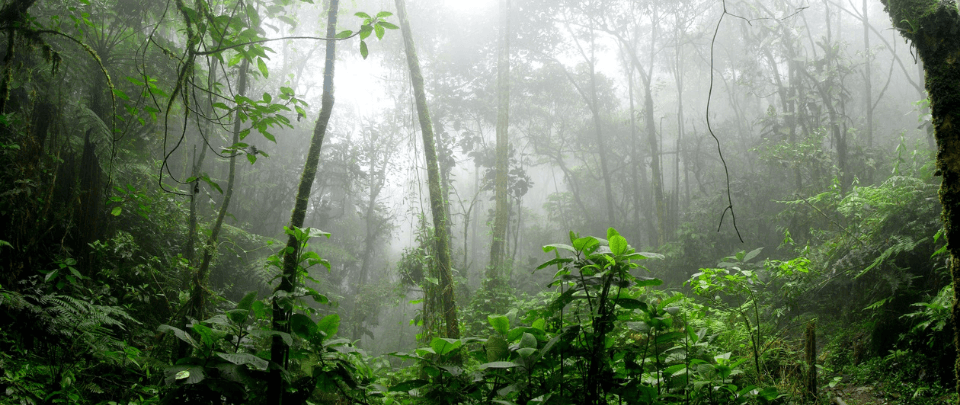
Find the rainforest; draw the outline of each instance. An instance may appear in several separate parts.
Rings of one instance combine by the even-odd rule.
[[[960,11],[957,0],[1,0],[0,4],[0,404],[323,404],[682,405],[703,404],[800,405],[959,404],[960,160]]]

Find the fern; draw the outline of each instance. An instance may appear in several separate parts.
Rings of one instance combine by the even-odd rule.
[[[4,298],[0,303],[0,308],[5,307],[13,312],[25,312],[37,320],[48,334],[69,338],[73,343],[86,346],[91,353],[101,353],[111,350],[115,350],[124,344],[113,335],[117,331],[126,331],[127,325],[140,324],[121,307],[100,305],[81,299],[59,294],[24,294],[8,291],[0,291],[0,295]]]

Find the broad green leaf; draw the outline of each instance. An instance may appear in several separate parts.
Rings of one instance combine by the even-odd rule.
[[[519,366],[518,364],[513,362],[507,361],[496,361],[494,362],[490,362],[479,365],[477,368],[481,370],[489,368],[510,368]]]
[[[614,236],[618,236],[620,235],[616,229],[611,227],[607,229],[607,238],[608,240],[612,238]]]
[[[246,365],[262,371],[267,369],[269,361],[248,353],[227,353],[217,352],[216,355],[231,363],[238,365]]]
[[[618,256],[622,255],[627,252],[629,246],[627,240],[623,237],[619,235],[613,235],[612,237],[608,237],[609,241],[609,246],[611,251],[614,255]],[[611,230],[614,228],[610,228]]]
[[[508,342],[499,335],[493,335],[485,342],[486,355],[488,362],[498,361],[499,360],[508,357]]]
[[[119,216],[121,214],[122,210],[122,208],[118,206],[118,207],[113,208],[111,212],[111,215],[115,216]]]
[[[331,337],[337,334],[339,326],[340,320],[339,315],[335,314],[330,314],[320,320],[317,324],[317,328],[319,331],[324,333],[327,337]]]
[[[317,324],[309,317],[303,314],[296,313],[291,316],[290,321],[291,332],[305,339],[310,339],[317,329]]]
[[[529,333],[523,333],[520,343],[520,348],[537,348],[537,340],[535,336]]]
[[[508,333],[510,326],[509,318],[505,316],[501,315],[488,315],[488,321],[494,329],[500,334],[505,335]]]
[[[368,19],[369,19],[373,18],[369,15],[363,12],[358,12],[354,14],[357,17]]]
[[[189,344],[195,348],[199,348],[199,344],[197,343],[195,339],[186,332],[178,328],[165,324],[158,327],[158,332],[172,332],[176,337],[185,342]]]
[[[762,247],[753,250],[748,253],[745,254],[741,261],[743,262],[747,262],[751,260],[757,256],[762,250],[763,249]]]
[[[232,322],[236,324],[241,324],[245,322],[250,312],[248,309],[236,309],[227,311],[227,315]]]
[[[385,30],[379,23],[374,26],[374,30],[378,40],[382,40],[383,36],[384,36]]]
[[[563,244],[549,244],[551,245],[546,245],[542,248],[545,253],[559,249],[562,249],[568,251],[572,253],[576,253],[576,249],[573,247],[569,245]]]
[[[392,16],[393,15],[391,12],[383,11],[382,11],[376,14],[376,19],[380,19]]]
[[[411,380],[405,381],[393,386],[388,390],[391,392],[407,392],[411,390],[419,388],[429,383],[429,381],[421,379]]]
[[[616,300],[616,304],[624,308],[629,309],[646,309],[647,305],[646,303],[637,299],[627,298],[620,298]]]
[[[350,30],[346,30],[339,32],[336,36],[336,38],[340,39],[344,39],[349,37],[354,33]]]
[[[360,43],[360,52],[363,59],[366,59],[368,55],[368,49],[366,43],[366,42],[361,40]],[[362,32],[361,34],[361,38],[363,36]]]
[[[257,291],[250,291],[239,301],[236,307],[238,309],[242,309],[251,310],[253,302],[255,301],[258,294]]]
[[[636,286],[638,287],[657,286],[662,285],[663,281],[655,278],[641,279],[638,278]]]
[[[460,347],[462,343],[459,339],[439,338],[434,338],[430,344],[435,353],[442,356]]]

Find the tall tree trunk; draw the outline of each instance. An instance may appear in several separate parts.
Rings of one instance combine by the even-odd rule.
[[[950,259],[950,268],[954,290],[952,313],[955,351],[960,345],[960,59],[960,36],[956,32],[960,22],[960,13],[956,0],[881,0],[893,23],[903,36],[915,45],[925,70],[925,86],[929,94],[934,133],[937,144],[936,174],[943,176],[939,194],[943,209],[942,216]],[[955,372],[958,377],[956,389],[960,394],[960,356],[956,357]]]
[[[305,164],[304,164],[290,221],[290,226],[299,228],[303,226],[313,184],[315,180],[322,146],[325,134],[335,101],[333,84],[336,48],[336,29],[339,0],[331,0],[328,10],[326,36],[326,44],[321,109],[314,129]],[[272,366],[268,380],[267,398],[269,403],[275,405],[281,404],[284,391],[283,369],[287,366],[289,348],[278,335],[274,335],[271,344],[271,360]],[[297,277],[299,241],[290,234],[283,256],[283,266],[279,284],[274,293],[290,293],[294,291]],[[273,310],[272,329],[277,332],[290,333],[289,320],[293,310],[288,306],[282,306],[276,295],[273,300]]]
[[[864,102],[866,125],[866,135],[869,147],[873,147],[873,106],[872,83],[872,68],[871,63],[872,59],[870,47],[870,37],[869,33],[870,29],[869,21],[867,0],[862,0],[862,18],[863,26],[864,48],[865,61],[864,74]]]
[[[632,217],[632,221],[635,231],[635,240],[639,247],[643,245],[643,239],[639,237],[641,233],[641,208],[643,205],[641,202],[641,183],[639,171],[643,163],[643,159],[638,148],[638,139],[635,112],[634,89],[634,81],[632,69],[629,66],[629,62],[625,62],[627,73],[629,100],[630,128],[631,166],[631,184],[633,204]]]
[[[459,338],[460,334],[450,265],[451,261],[449,247],[450,241],[445,220],[446,204],[441,188],[441,182],[434,139],[433,127],[427,104],[423,78],[405,7],[405,0],[395,0],[399,20],[404,41],[406,56],[415,95],[418,117],[420,123],[428,176],[428,186],[436,241],[436,249],[441,306],[442,315],[445,323],[443,334],[448,338]]]
[[[197,179],[193,183],[190,193],[189,219],[188,226],[188,238],[185,250],[187,260],[190,265],[194,264],[196,254],[195,249],[195,245],[197,237],[197,208],[200,189],[200,173],[207,149],[204,137],[209,135],[213,126],[211,120],[205,120],[201,126],[204,130],[205,134],[201,134],[201,139],[199,143],[201,149],[199,157],[196,154],[196,144],[191,161],[192,164],[190,176]],[[208,92],[207,103],[203,108],[208,115],[213,109],[213,86],[216,79],[215,58],[208,58],[209,67],[207,82]]]
[[[487,269],[486,278],[492,280],[501,276],[505,253],[504,243],[508,219],[509,207],[507,191],[508,181],[508,159],[509,93],[510,52],[509,41],[509,16],[510,0],[500,0],[500,29],[497,84],[498,112],[496,132],[495,216],[492,239],[489,265]]]
[[[199,319],[204,319],[204,299],[206,280],[209,275],[209,268],[216,249],[216,245],[225,217],[230,205],[235,186],[236,170],[236,152],[230,158],[228,177],[223,199],[215,222],[212,228],[211,233],[205,244],[202,261],[195,275],[193,290],[190,303],[186,315]],[[247,86],[249,61],[245,58],[240,65],[238,84],[238,95],[245,94]],[[238,143],[241,123],[239,111],[234,119],[231,145]]]

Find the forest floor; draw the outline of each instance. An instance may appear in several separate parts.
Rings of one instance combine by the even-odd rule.
[[[870,386],[839,386],[827,390],[831,399],[829,403],[832,405],[875,405],[892,403],[887,400],[885,395],[874,387]]]

